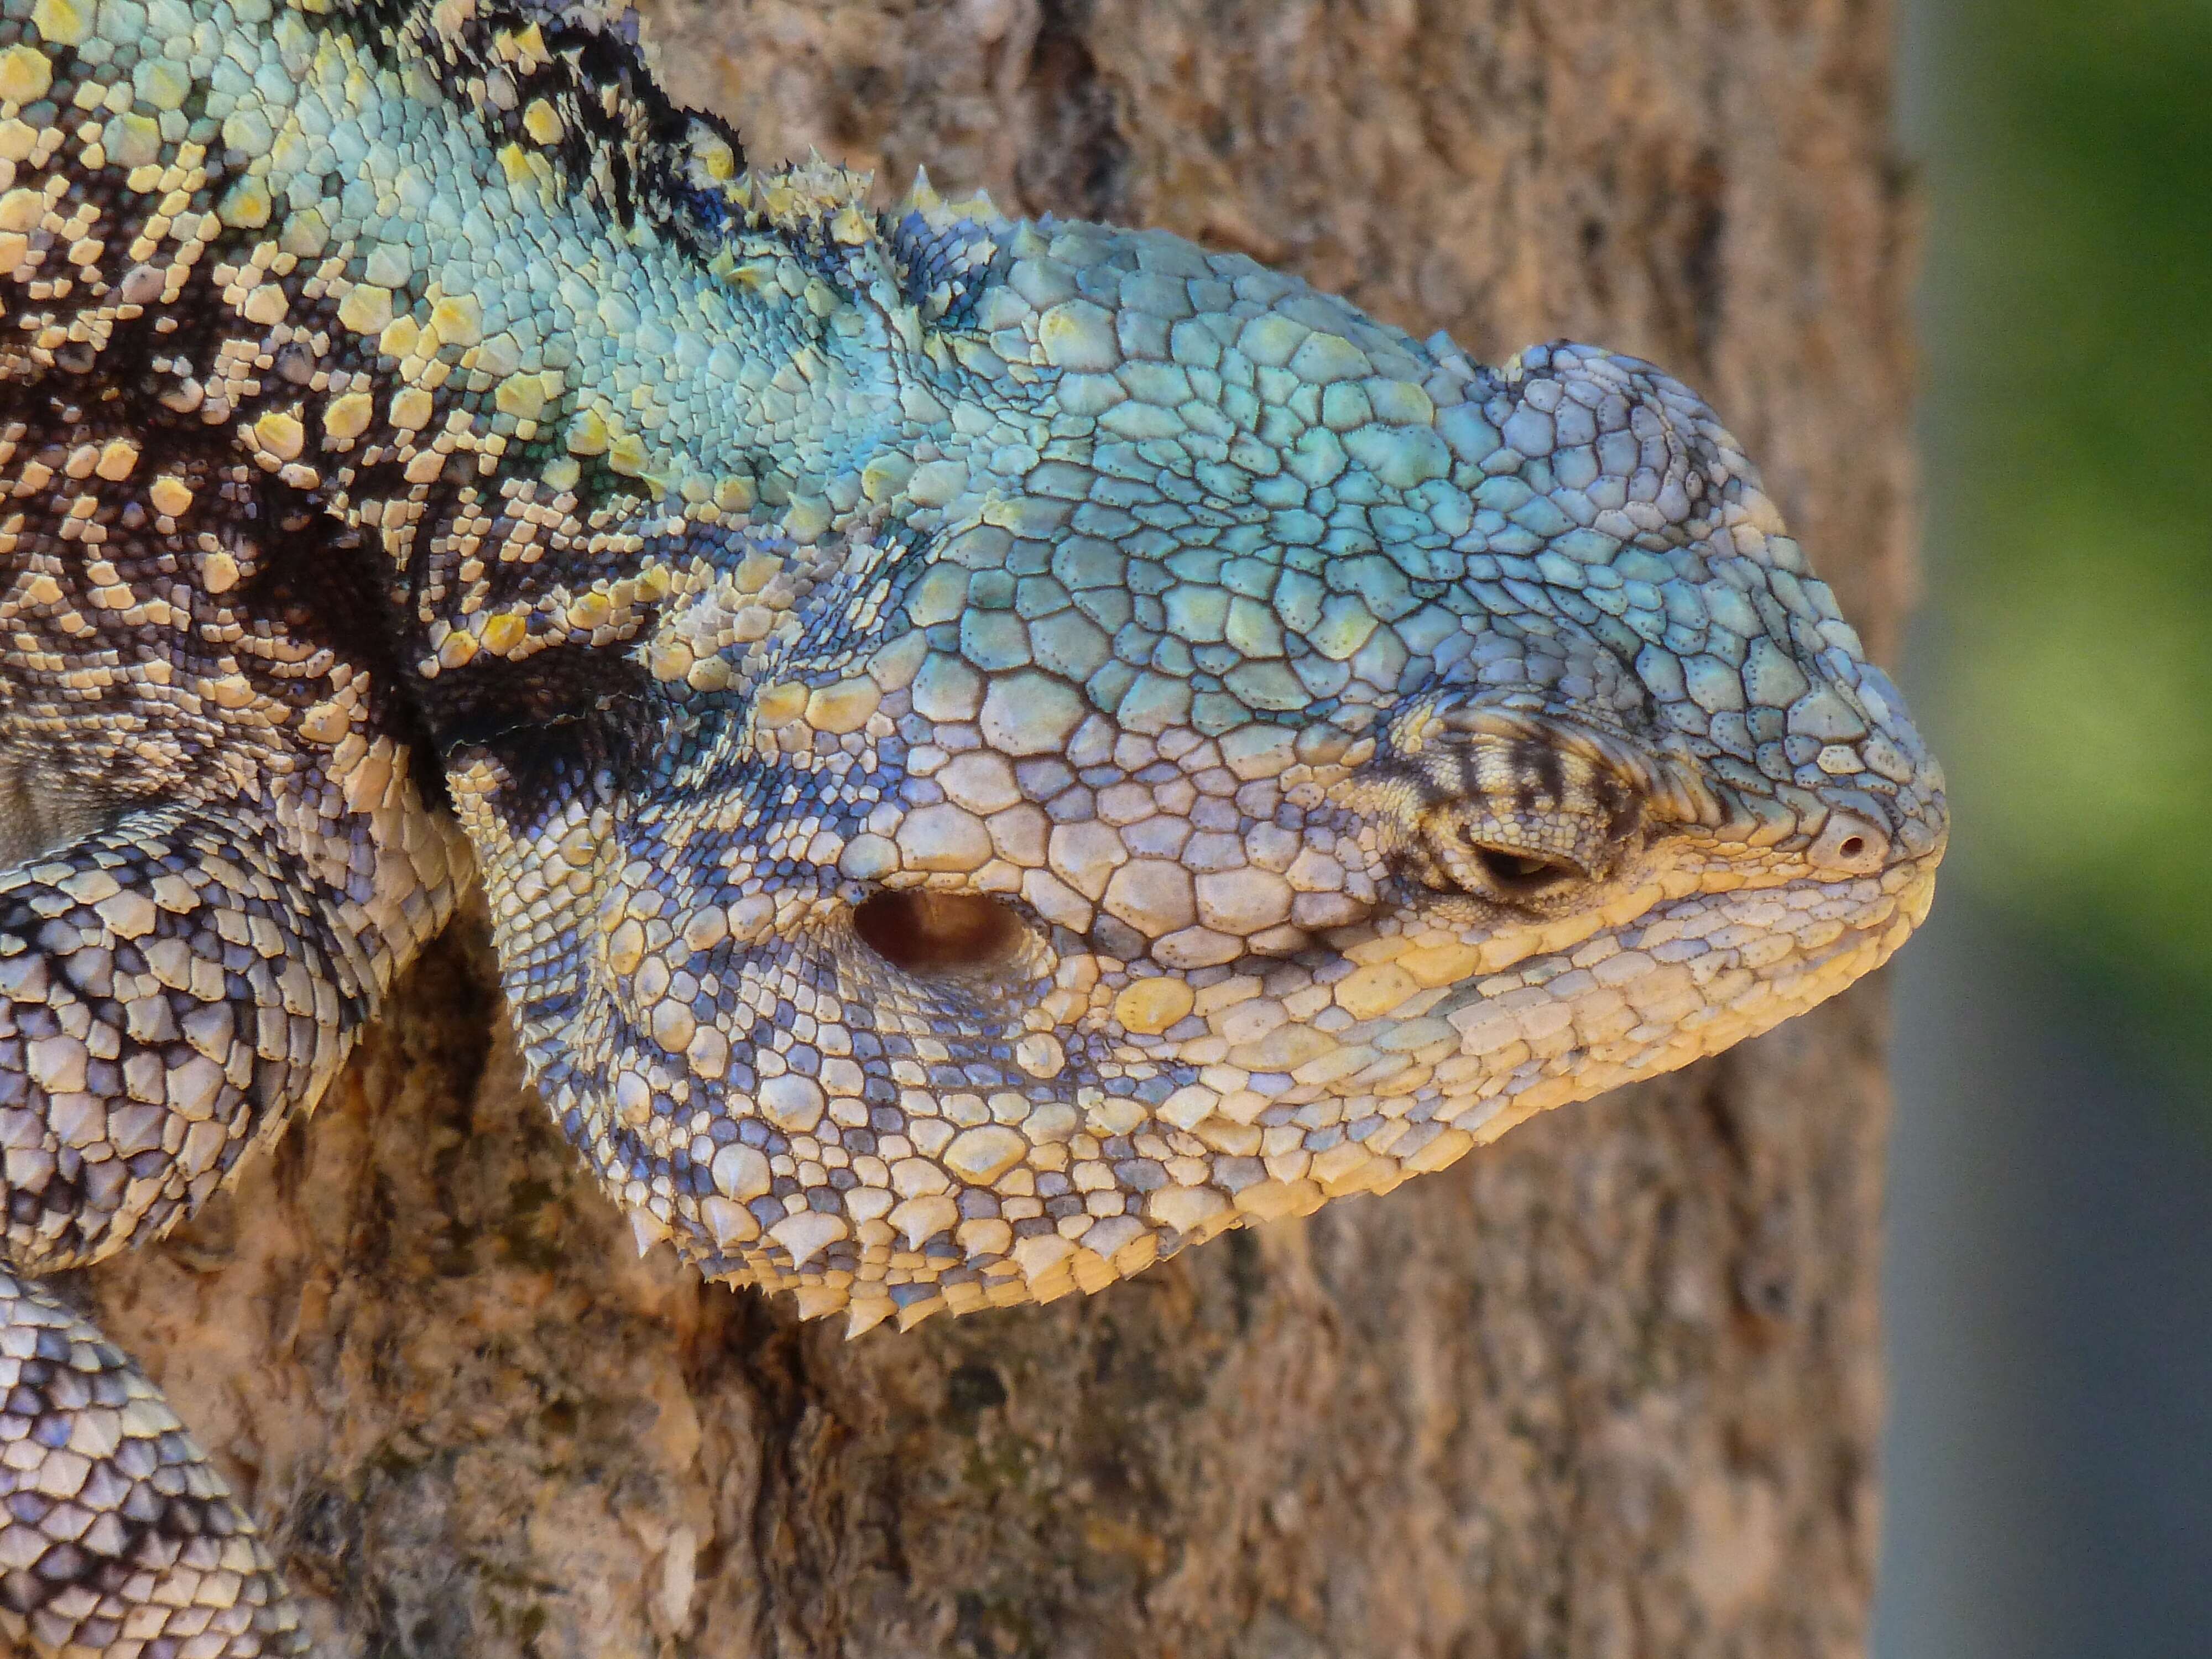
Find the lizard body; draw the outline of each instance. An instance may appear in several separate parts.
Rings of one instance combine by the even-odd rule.
[[[1096,1289],[1209,1235],[1440,1168],[1532,1114],[1708,1054],[1815,1003],[1881,963],[1924,914],[1947,830],[1940,773],[1712,411],[1650,364],[1562,343],[1489,369],[1254,264],[1158,234],[1003,216],[927,189],[883,213],[837,168],[748,169],[735,134],[661,95],[618,9],[543,4],[0,0],[0,1631],[102,1655],[304,1652],[272,1560],[155,1389],[36,1279],[161,1234],[319,1096],[396,975],[480,879],[526,1059],[550,1111],[637,1226],[718,1279],[784,1288],[854,1329]]]

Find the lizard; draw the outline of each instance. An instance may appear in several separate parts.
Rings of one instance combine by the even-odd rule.
[[[621,0],[0,0],[0,1632],[43,1654],[244,1656],[310,1650],[271,1550],[149,1378],[43,1279],[163,1235],[312,1107],[406,964],[480,887],[524,1060],[548,1110],[637,1230],[716,1280],[782,1290],[852,1331],[1100,1289],[1206,1237],[1440,1170],[1538,1112],[1692,1061],[1802,1012],[1881,963],[1926,914],[1948,829],[1941,769],[1712,409],[1650,362],[1565,341],[1486,367],[1255,263],[1159,233],[1006,215],[928,185],[880,209],[868,178],[826,163],[754,166],[728,125],[668,100]]]

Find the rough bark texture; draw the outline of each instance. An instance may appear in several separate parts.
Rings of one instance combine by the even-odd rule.
[[[1204,1248],[1102,1296],[842,1340],[752,1293],[700,1286],[662,1249],[646,1260],[522,1085],[478,921],[434,951],[319,1115],[186,1234],[88,1277],[110,1332],[144,1357],[265,1520],[332,1653],[385,1656],[1377,1656],[1847,1655],[1861,1649],[1873,1558],[1882,998],[1864,989],[1716,1063],[1540,1121],[1442,1176]],[[1731,418],[1798,530],[1877,647],[1893,636],[1906,582],[1905,227],[1887,132],[1889,16],[1876,0],[661,0],[648,14],[678,92],[734,116],[760,158],[821,149],[901,186],[921,161],[944,185],[986,185],[1002,205],[1159,224],[1282,264],[1422,333],[1441,325],[1486,359],[1563,333],[1636,350],[1680,372]]]

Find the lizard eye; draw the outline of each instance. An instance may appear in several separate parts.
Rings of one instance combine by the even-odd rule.
[[[1028,937],[1028,929],[1011,905],[983,895],[905,890],[878,892],[854,908],[852,923],[859,937],[887,962],[908,973],[925,976],[952,976],[993,972],[1010,964]]]
[[[1576,904],[1591,886],[1608,881],[1644,841],[1644,799],[1629,767],[1589,735],[1577,730],[1482,730],[1483,719],[1503,720],[1494,710],[1447,709],[1433,721],[1437,730],[1415,730],[1403,754],[1386,758],[1376,775],[1384,839],[1404,875],[1428,890],[1539,915]]]

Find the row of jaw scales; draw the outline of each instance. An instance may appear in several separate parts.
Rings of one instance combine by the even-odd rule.
[[[100,1652],[298,1653],[300,1617],[221,1480],[130,1360],[33,1282],[164,1233],[320,1095],[397,975],[482,878],[507,996],[546,1104],[638,1227],[721,1279],[785,1288],[854,1328],[1097,1288],[1212,1233],[1434,1170],[1535,1111],[1708,1054],[1815,1003],[1881,962],[1924,914],[1947,828],[1940,773],[1712,411],[1653,366],[1565,343],[1487,368],[1251,263],[1160,234],[1004,216],[921,185],[888,213],[838,168],[748,169],[732,133],[666,104],[618,3],[0,0],[0,1631]]]

